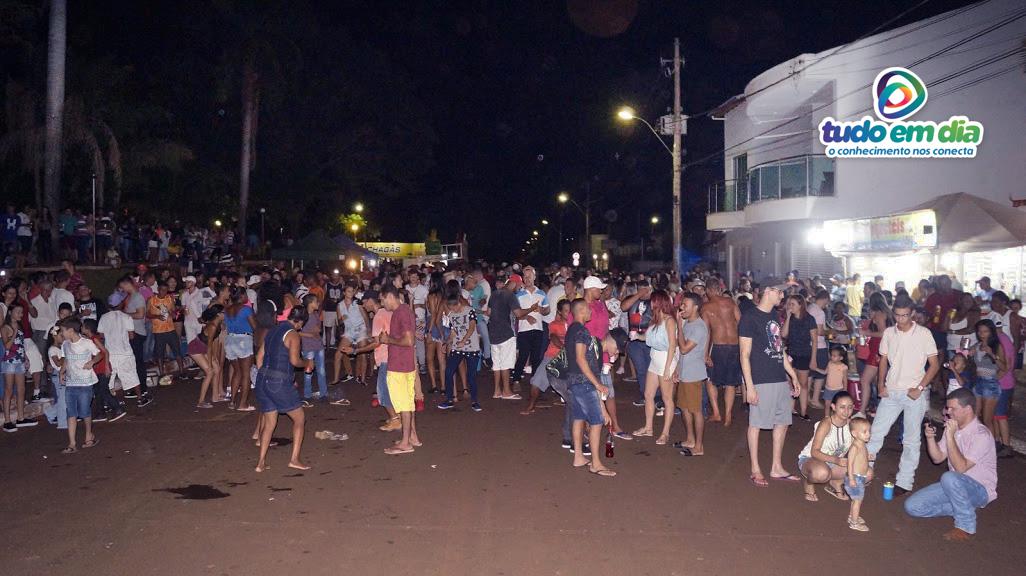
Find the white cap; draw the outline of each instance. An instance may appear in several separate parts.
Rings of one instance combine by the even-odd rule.
[[[188,283],[193,282],[191,283],[196,283],[196,281],[197,281],[195,277],[191,275],[190,275],[183,278],[183,282]]]
[[[583,288],[586,290],[592,288],[604,289],[607,286],[598,277],[594,276],[588,276],[583,283]]]
[[[256,274],[252,275],[251,275],[247,281],[247,286],[251,286],[259,283],[263,281],[260,275],[254,275]]]

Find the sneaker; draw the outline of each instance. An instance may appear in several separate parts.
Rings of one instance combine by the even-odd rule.
[[[454,403],[450,401],[444,401],[438,405],[437,408],[443,410],[448,410],[454,408]]]
[[[134,389],[132,390],[128,390],[124,392],[124,398],[127,399],[137,399],[138,395],[137,391]]]
[[[108,420],[108,422],[114,422],[126,416],[127,412],[123,410],[119,410],[119,411],[113,414]]]
[[[355,379],[356,378],[352,375],[346,375],[345,377],[340,379],[338,383],[346,383]]]
[[[564,449],[572,450],[572,443],[569,439],[564,439],[563,441],[562,439],[561,447]]]
[[[145,395],[138,401],[137,407],[142,408],[152,403],[153,399],[149,397]]]
[[[401,422],[398,417],[394,419],[387,422],[383,425],[379,427],[379,430],[384,431],[392,431],[401,430]]]
[[[584,443],[582,447],[582,456],[591,456],[591,451],[590,447],[588,443]],[[573,452],[573,448],[572,444],[568,440],[565,444],[570,452]]]
[[[415,411],[418,412],[423,412],[425,408],[425,401],[422,399],[419,399],[415,400]]]
[[[674,411],[674,415],[677,416],[682,416],[683,413],[680,407],[675,407]]]
[[[102,413],[93,417],[92,420],[94,423],[97,422],[107,422],[109,419],[107,414],[106,413]]]
[[[659,417],[663,417],[665,412],[665,408],[663,407],[658,407],[656,411],[655,416]]]
[[[17,426],[12,422],[6,422],[3,426],[4,433],[5,432],[12,433],[17,431]]]
[[[27,419],[23,419],[16,422],[16,427],[20,428],[25,427],[34,427],[38,425],[38,421],[33,419],[31,420]]]
[[[640,399],[632,402],[632,405],[636,407],[644,407],[645,403],[644,399]]]
[[[633,436],[630,434],[623,431],[613,433],[614,437],[621,440],[633,440]]]
[[[997,453],[997,458],[1009,458],[1014,456],[1014,451],[1011,446],[1007,445],[1003,445]]]
[[[475,412],[481,412],[483,409],[479,403],[474,401],[471,405],[471,409]]]

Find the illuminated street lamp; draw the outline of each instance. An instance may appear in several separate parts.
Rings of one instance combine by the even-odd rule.
[[[220,219],[216,219],[214,222],[214,226],[219,228],[222,226],[222,222]]]
[[[357,202],[354,206],[354,210],[358,213],[362,213],[364,209],[364,205],[360,202]]]
[[[532,233],[532,235],[536,237],[539,236],[539,231],[537,230],[533,230]]]
[[[659,223],[659,218],[657,215],[653,215],[651,218],[651,224],[653,224],[654,225]]]
[[[542,219],[541,221],[542,225],[547,226],[549,223],[550,222],[546,219]]]
[[[632,120],[636,118],[635,112],[633,108],[627,106],[623,106],[617,113],[617,115],[621,120],[628,121]]]

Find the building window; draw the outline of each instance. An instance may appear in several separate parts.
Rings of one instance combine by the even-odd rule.
[[[779,166],[775,165],[770,166],[765,166],[760,169],[760,199],[764,200],[769,199],[780,199],[780,183]]]
[[[813,157],[810,176],[810,185],[809,196],[834,196],[834,160],[829,158],[821,157]]]
[[[806,164],[803,159],[800,163],[783,164],[779,167],[780,173],[780,198],[793,198],[806,196],[807,175],[806,168]]]

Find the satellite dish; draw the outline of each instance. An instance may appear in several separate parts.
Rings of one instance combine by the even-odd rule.
[[[604,213],[604,217],[606,221],[612,223],[616,222],[618,218],[618,212],[614,209],[609,209]]]

